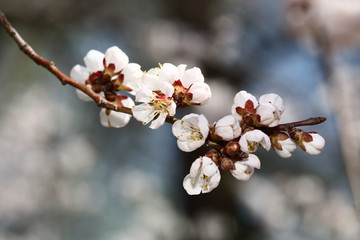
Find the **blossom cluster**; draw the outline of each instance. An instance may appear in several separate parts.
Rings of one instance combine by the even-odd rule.
[[[204,78],[200,69],[196,67],[189,69],[183,64],[176,66],[170,63],[161,64],[157,67],[153,68],[146,72],[141,70],[141,66],[136,63],[129,63],[129,58],[122,50],[115,46],[107,49],[104,54],[96,50],[90,50],[84,58],[85,66],[77,65],[72,68],[70,76],[77,81],[84,83],[93,90],[109,102],[114,104],[119,108],[124,107],[131,108],[134,118],[145,125],[151,122],[150,128],[156,129],[163,125],[167,116],[171,117],[175,115],[177,107],[183,107],[191,105],[202,105],[208,102],[211,97],[210,87],[204,82]],[[109,127],[124,127],[130,120],[130,115],[105,109],[102,109],[100,113],[100,120],[102,125]],[[85,101],[91,100],[91,98],[78,90],[77,91],[79,98]],[[135,106],[133,100],[127,95],[121,95],[119,91],[126,92],[130,95],[135,95],[135,101],[142,103]]]
[[[268,151],[273,148],[277,154],[284,158],[289,158],[298,145],[306,152],[313,155],[318,154],[323,150],[326,141],[318,134],[314,132],[306,132],[296,128],[292,128],[281,130],[277,127],[279,124],[281,116],[285,109],[284,103],[281,97],[273,93],[263,95],[258,99],[251,94],[241,90],[234,98],[234,102],[231,109],[232,114],[224,117],[210,126],[204,115],[190,114],[175,122],[172,129],[174,135],[178,138],[177,143],[179,147],[182,151],[190,152],[198,148],[207,141],[208,145],[213,148],[203,156],[198,158],[192,165],[189,174],[185,177],[183,185],[188,194],[197,194],[209,192],[219,185],[220,179],[220,173],[219,169],[230,172],[236,179],[244,181],[248,180],[253,174],[255,169],[259,169],[261,165],[259,158],[254,154],[260,145]]]
[[[191,152],[206,144],[210,149],[207,153],[194,161],[190,169],[190,173],[184,178],[183,185],[188,194],[197,194],[210,192],[219,185],[221,177],[220,170],[227,171],[238,180],[246,181],[253,175],[255,168],[259,169],[261,165],[259,158],[254,154],[260,145],[268,151],[273,148],[280,157],[289,158],[298,145],[309,154],[318,154],[324,149],[325,141],[317,132],[306,132],[291,125],[285,128],[279,128],[281,116],[286,108],[282,98],[276,94],[272,93],[262,95],[259,99],[243,90],[236,94],[230,113],[211,125],[204,115],[192,113],[185,116],[181,119],[172,118],[175,114],[178,107],[206,104],[211,98],[210,86],[204,82],[204,77],[200,69],[196,67],[189,69],[183,64],[176,66],[170,63],[161,64],[147,71],[142,71],[140,65],[135,63],[129,63],[129,57],[121,50],[115,46],[106,50],[105,54],[95,50],[90,50],[84,58],[85,66],[75,65],[71,71],[70,76],[74,79],[85,84],[104,99],[120,108],[130,108],[135,119],[146,125],[151,122],[149,128],[156,129],[163,125],[167,118],[171,118],[175,120],[172,127],[172,132],[177,139],[177,145],[182,151]],[[130,121],[131,115],[103,108],[100,112],[100,121],[103,126],[110,127],[123,127]],[[78,97],[86,102],[92,99],[77,89]],[[130,95],[135,96],[136,106]]]

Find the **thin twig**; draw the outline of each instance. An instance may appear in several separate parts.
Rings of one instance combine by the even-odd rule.
[[[4,27],[7,32],[13,39],[17,44],[22,52],[23,52],[29,57],[36,63],[41,66],[45,68],[58,78],[63,85],[69,84],[75,88],[80,90],[93,99],[96,104],[100,107],[119,112],[122,112],[127,114],[132,115],[131,109],[126,107],[120,107],[104,99],[85,84],[76,81],[62,72],[56,67],[54,62],[48,60],[39,55],[20,35],[7,19],[4,13],[0,9],[0,19],[1,23]],[[166,120],[167,122],[172,124],[178,119],[169,117]]]
[[[290,123],[280,124],[277,126],[272,128],[272,129],[276,129],[286,131],[290,128],[302,126],[305,126],[316,125],[326,121],[326,118],[324,117],[314,117],[316,118],[311,118],[304,120]]]
[[[58,78],[63,85],[69,84],[75,88],[80,90],[93,99],[96,104],[100,107],[119,112],[121,112],[132,115],[132,109],[125,107],[119,107],[115,104],[108,101],[104,99],[85,84],[76,81],[59,70],[55,65],[55,63],[44,58],[34,51],[34,50],[20,35],[7,19],[4,13],[0,9],[0,19],[1,23],[4,27],[8,34],[12,37],[19,47],[21,51],[25,53],[29,57],[36,63],[41,66],[45,68]],[[280,130],[285,130],[291,127],[301,126],[306,125],[313,125],[318,124],[326,120],[326,118],[312,118],[305,120],[292,123],[282,124],[276,127]],[[172,124],[179,119],[169,116],[166,118],[166,122]]]

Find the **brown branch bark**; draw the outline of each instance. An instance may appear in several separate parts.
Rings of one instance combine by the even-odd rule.
[[[54,62],[48,60],[39,55],[20,35],[7,19],[4,13],[0,9],[0,19],[1,23],[4,27],[7,32],[13,39],[17,44],[21,51],[33,60],[37,64],[45,68],[58,78],[63,85],[69,84],[75,88],[83,92],[93,99],[96,104],[100,107],[119,112],[121,112],[132,115],[132,112],[130,108],[123,107],[119,107],[103,98],[95,92],[85,84],[76,81],[65,74],[56,67]],[[326,120],[326,118],[317,117],[319,118],[311,118],[306,120],[290,123],[285,124],[281,124],[275,128],[281,130],[285,130],[291,127],[301,126],[308,125],[313,125],[318,124]],[[168,116],[166,122],[172,124],[179,119]]]
[[[104,99],[90,88],[84,84],[76,81],[65,74],[56,67],[54,62],[48,60],[39,55],[20,35],[7,19],[4,13],[0,9],[0,19],[1,23],[7,32],[13,39],[17,44],[20,50],[29,57],[37,64],[45,68],[58,78],[63,85],[68,84],[79,90],[83,92],[93,99],[96,104],[100,107],[119,112],[121,112],[132,115],[131,109],[126,107],[120,107]],[[169,117],[165,120],[169,123],[173,123],[178,119],[171,117]]]

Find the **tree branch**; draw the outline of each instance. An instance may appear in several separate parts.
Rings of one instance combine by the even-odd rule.
[[[75,88],[80,90],[93,99],[96,104],[100,107],[119,112],[122,112],[127,114],[132,115],[131,109],[126,107],[120,107],[104,99],[85,84],[76,81],[65,74],[56,67],[54,62],[48,60],[39,55],[20,35],[7,19],[4,13],[0,9],[0,19],[1,23],[7,32],[13,39],[17,44],[20,50],[26,54],[29,57],[37,64],[45,68],[58,78],[63,85],[69,84]],[[165,121],[172,124],[178,119],[169,117]]]

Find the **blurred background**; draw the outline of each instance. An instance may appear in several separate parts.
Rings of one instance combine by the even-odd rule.
[[[317,131],[327,140],[323,154],[312,156],[297,149],[289,159],[282,159],[273,152],[257,151],[263,167],[247,182],[240,182],[223,171],[220,186],[208,195],[188,196],[182,186],[182,181],[193,161],[207,151],[206,146],[187,155],[179,150],[169,124],[155,131],[134,120],[125,128],[113,129],[101,127],[99,120],[99,109],[94,103],[85,103],[78,99],[73,88],[61,85],[55,77],[25,56],[2,28],[0,32],[0,239],[79,240],[103,240],[220,239],[273,239],[360,240],[359,212],[360,186],[360,111],[360,71],[360,2],[356,0],[156,0],[149,1],[133,0],[64,0],[60,1],[38,0],[0,0],[0,8],[23,37],[40,55],[55,62],[58,68],[67,74],[75,64],[83,64],[83,57],[92,48],[103,52],[109,47],[116,45],[128,54],[131,62],[139,63],[146,70],[165,62],[200,67],[212,90],[213,99],[207,106],[178,110],[176,118],[191,112],[203,113],[211,123],[230,113],[233,98],[238,91],[245,90],[256,96],[272,92],[279,94],[285,100],[286,108],[281,122],[296,121],[318,116],[328,117],[322,125],[301,128],[307,131]]]

